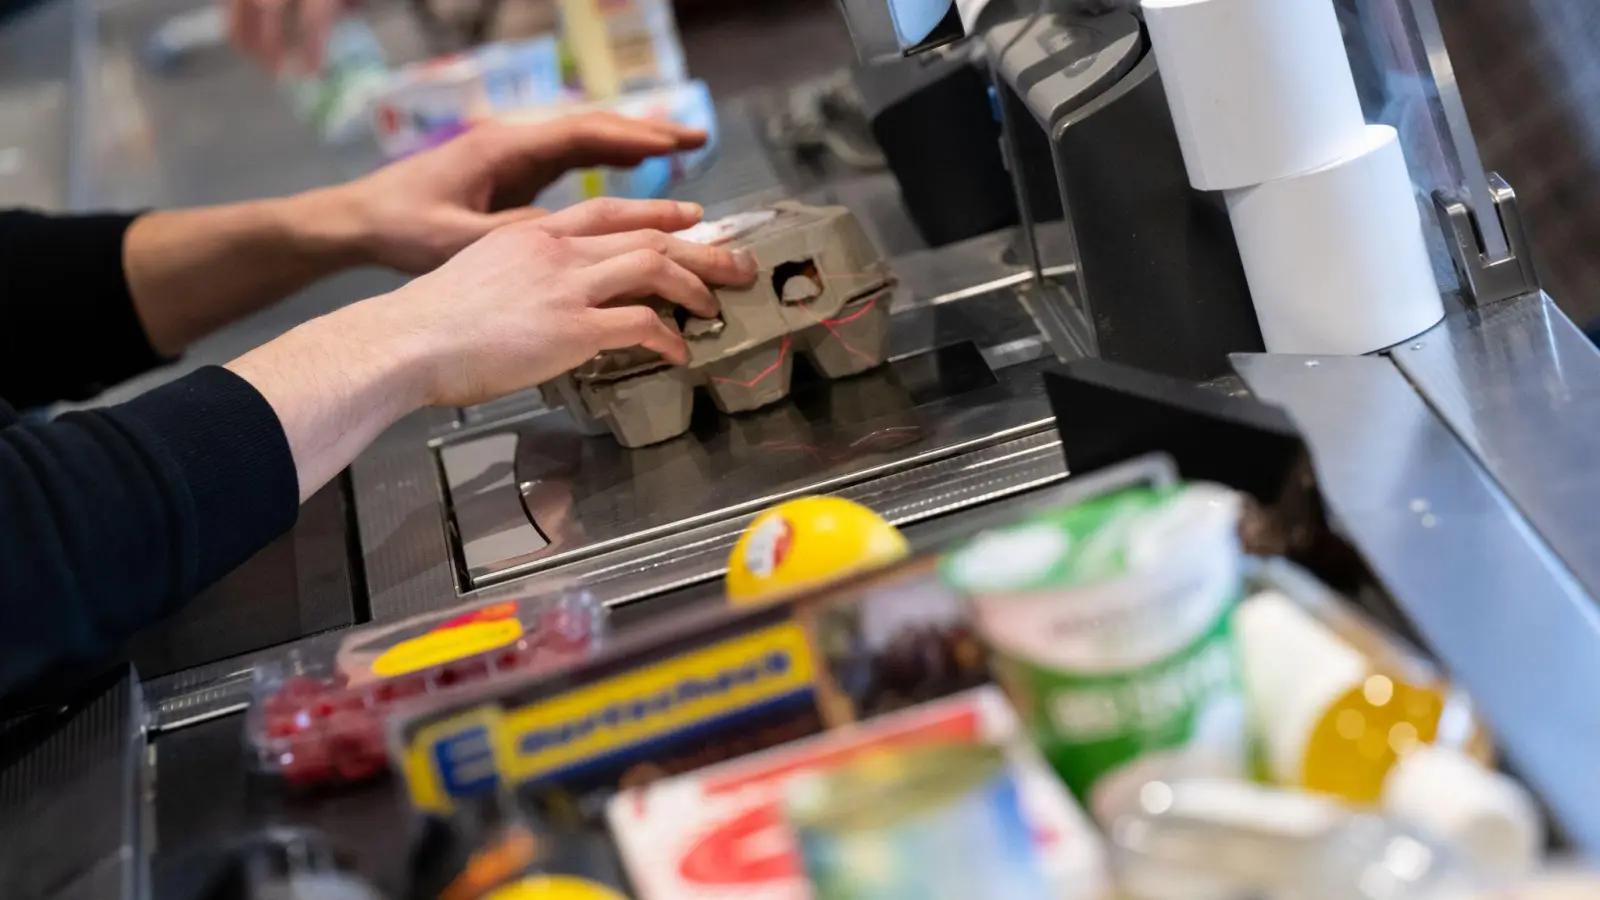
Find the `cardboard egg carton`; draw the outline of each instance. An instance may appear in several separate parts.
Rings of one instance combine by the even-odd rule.
[[[716,319],[698,318],[663,303],[657,307],[663,318],[684,335],[691,359],[686,366],[673,366],[657,355],[638,349],[602,353],[556,383],[545,393],[551,402],[564,404],[590,433],[610,432],[623,446],[634,448],[663,442],[688,431],[696,389],[706,390],[722,413],[742,413],[770,405],[788,397],[795,355],[804,355],[816,371],[828,378],[846,378],[884,363],[894,277],[852,213],[843,207],[817,207],[787,201],[765,209],[706,224],[683,234],[686,238],[751,252],[761,273],[752,287],[716,289],[722,312]]]

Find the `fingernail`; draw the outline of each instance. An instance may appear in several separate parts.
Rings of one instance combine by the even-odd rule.
[[[734,249],[732,253],[737,266],[744,273],[749,276],[755,276],[758,271],[758,265],[756,259],[750,251],[743,249]]]
[[[703,215],[703,209],[699,204],[688,202],[679,202],[677,205],[680,213],[687,217],[699,217]]]

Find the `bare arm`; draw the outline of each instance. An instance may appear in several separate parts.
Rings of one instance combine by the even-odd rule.
[[[204,335],[283,298],[328,275],[366,261],[358,248],[356,220],[336,191],[318,191],[291,197],[216,207],[151,213],[137,219],[129,229],[124,242],[124,268],[136,309],[154,348],[164,356],[175,356]]]
[[[548,381],[601,351],[642,345],[679,364],[688,358],[683,339],[650,308],[625,304],[626,300],[660,296],[707,317],[717,310],[707,283],[748,284],[757,276],[753,259],[717,248],[687,243],[665,234],[692,225],[701,215],[698,207],[664,201],[640,202],[600,200],[543,219],[500,228],[437,270],[386,296],[366,300],[306,324],[230,363],[228,368],[254,386],[279,416],[294,459],[302,502],[341,470],[389,425],[423,405],[470,405]]]
[[[484,125],[428,153],[415,156],[348,184],[287,197],[216,207],[153,213],[140,217],[128,230],[123,246],[123,266],[135,308],[153,347],[164,356],[176,355],[199,338],[346,267],[380,264],[409,274],[427,273],[497,227],[544,214],[526,206],[540,190],[569,168],[599,165],[631,166],[651,157],[702,145],[707,135],[668,123],[629,119],[607,114],[588,114],[535,125]]]

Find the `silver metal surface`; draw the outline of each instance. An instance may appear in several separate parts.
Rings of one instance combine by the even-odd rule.
[[[1540,287],[1533,253],[1515,191],[1497,174],[1490,174],[1489,179],[1495,215],[1507,239],[1509,250],[1503,258],[1493,261],[1481,242],[1482,224],[1473,210],[1465,203],[1441,191],[1434,195],[1435,208],[1449,241],[1449,248],[1467,298],[1475,305],[1495,303],[1538,291]]]
[[[1492,263],[1505,257],[1511,248],[1495,211],[1495,197],[1472,130],[1434,4],[1435,0],[1406,0],[1411,14],[1411,29],[1433,83],[1432,99],[1444,124],[1442,136],[1452,144],[1466,194],[1480,219],[1485,219],[1481,233],[1481,244],[1486,260]]]
[[[441,485],[436,455],[424,445],[428,436],[447,444],[519,424],[519,416],[537,423],[543,404],[528,396],[485,414],[481,409],[460,417],[445,411],[434,413],[430,425],[388,435],[353,464],[351,473],[373,618],[385,622],[457,602],[462,581],[450,562],[456,555],[441,508]],[[1025,363],[1037,357],[1024,342],[1037,336],[1039,329],[1024,307],[1032,289],[1025,261],[1010,259],[1013,235],[1003,231],[935,251],[913,251],[890,261],[899,278],[890,356],[898,360],[939,347],[974,341],[980,350],[1002,349],[992,357],[998,362]],[[577,502],[621,508],[659,499],[645,494],[625,499],[631,480],[617,475],[620,458],[606,465],[594,456],[606,444],[577,441],[569,436],[544,445],[551,454],[577,454],[559,465],[595,467],[585,478],[597,488],[576,493]],[[659,474],[681,469],[690,484],[706,481],[692,476],[701,466],[720,473],[737,468],[730,459],[710,457],[705,448],[682,441],[640,453]],[[764,433],[762,439],[804,445],[804,434],[793,429],[793,404],[756,417],[743,428],[744,434]],[[997,423],[988,436],[972,430],[959,440],[987,440],[1035,414],[1014,411],[976,413]],[[782,481],[775,470],[771,479],[745,486],[750,495],[723,501],[718,511],[766,496]],[[882,404],[884,391],[846,389],[844,393]],[[548,509],[534,516],[535,528],[556,530],[545,523],[561,518]],[[720,437],[722,453],[733,452],[744,438],[731,434]],[[521,526],[507,502],[491,515]],[[711,512],[715,504],[699,504],[693,512],[652,528]],[[603,525],[598,531],[614,537],[620,529],[633,527],[622,514],[621,525]],[[986,293],[972,293],[973,285],[994,285]],[[960,441],[940,438],[947,449]],[[638,463],[627,461],[630,473]]]
[[[1499,483],[1529,522],[1593,596],[1600,597],[1600,461],[1600,352],[1543,294],[1537,294],[1448,317],[1440,326],[1391,352],[1395,362]]]
[[[84,698],[58,710],[44,710],[6,732],[7,739],[28,742],[7,748],[0,760],[0,881],[6,896],[60,900],[144,900],[150,891],[149,855],[155,843],[147,808],[147,714],[141,684],[129,666],[114,683],[101,686],[98,696]]]
[[[1050,416],[1035,366],[1018,366],[993,375],[976,347],[962,346],[920,354],[852,379],[799,386],[795,398],[765,410],[737,417],[707,415],[693,434],[653,447],[627,450],[608,437],[584,438],[566,413],[535,415],[488,436],[473,435],[465,446],[449,443],[439,448],[446,469],[471,478],[457,481],[448,493],[455,534],[467,567],[466,582],[480,588],[752,512],[797,495],[833,492],[961,455],[1049,426]]]
[[[1600,706],[1592,702],[1592,686],[1600,682],[1600,611],[1485,471],[1387,358],[1327,358],[1251,355],[1234,358],[1237,369],[1260,399],[1283,406],[1306,437],[1334,524],[1361,552],[1431,650],[1477,702],[1517,770],[1544,797],[1572,842],[1589,854],[1600,850],[1600,778],[1594,777],[1593,748],[1600,745]]]

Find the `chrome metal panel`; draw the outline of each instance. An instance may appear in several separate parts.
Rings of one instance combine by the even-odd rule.
[[[389,621],[456,602],[460,580],[450,564],[455,554],[441,510],[441,485],[436,457],[425,445],[428,437],[445,444],[540,420],[543,404],[526,397],[461,413],[435,410],[425,425],[418,416],[404,431],[392,431],[352,466],[351,475],[374,620]],[[901,280],[895,302],[890,355],[899,358],[966,341],[974,342],[995,363],[1029,365],[1041,356],[1033,341],[1039,330],[1024,306],[1034,288],[1025,262],[1014,254],[1014,232],[999,232],[936,251],[914,251],[890,262]],[[682,440],[640,454],[661,471],[700,464],[726,468],[728,460],[709,461],[705,450]],[[999,423],[989,436],[968,430],[966,440],[993,438],[1033,414],[1014,411],[974,413]],[[743,434],[779,426],[762,423],[792,414],[792,406],[752,417]],[[566,438],[556,441],[580,448],[547,452],[581,454],[573,459],[591,461],[599,444],[576,444]],[[627,489],[614,476],[596,491],[605,495],[590,502],[616,502],[616,491]],[[874,392],[843,388],[840,394],[860,394],[855,402],[883,402]],[[538,431],[566,417],[557,416],[534,428]],[[722,437],[725,448],[734,446],[734,436]],[[683,453],[683,460],[667,458],[672,453]],[[946,448],[957,442],[940,437]],[[769,489],[776,480],[756,486]]]
[[[474,450],[505,451],[496,458],[479,455],[476,479],[448,491],[469,582],[478,588],[753,511],[801,494],[834,492],[845,486],[903,472],[1047,427],[1051,418],[1035,365],[1023,365],[992,374],[978,349],[969,343],[916,355],[853,379],[800,386],[790,400],[756,413],[738,416],[702,415],[693,433],[657,446],[628,451],[607,436],[586,439],[567,414],[535,415],[488,437],[476,435],[465,445]],[[490,549],[523,546],[530,521],[543,538],[523,552],[486,559]],[[441,448],[447,471],[463,445],[451,442]],[[521,510],[513,506],[520,490]]]
[[[1392,358],[1493,476],[1531,525],[1593,595],[1600,596],[1600,528],[1595,527],[1600,506],[1600,352],[1543,294],[1536,294],[1452,316],[1418,339],[1393,350]]]
[[[1320,358],[1250,355],[1235,357],[1237,369],[1260,399],[1284,406],[1310,444],[1319,479],[1337,527],[1359,549],[1437,657],[1477,701],[1518,770],[1543,795],[1574,844],[1591,853],[1600,851],[1600,778],[1594,777],[1594,748],[1600,745],[1600,706],[1592,702],[1592,686],[1600,683],[1600,610],[1523,519],[1507,497],[1387,358]]]

